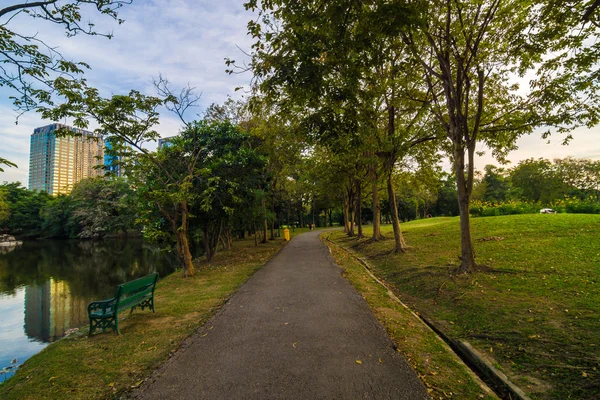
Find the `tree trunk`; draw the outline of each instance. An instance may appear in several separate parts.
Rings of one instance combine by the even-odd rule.
[[[258,246],[258,242],[257,238],[258,234],[257,230],[255,226],[255,224],[253,225],[254,227],[254,242],[255,246]]]
[[[359,181],[356,182],[357,188],[357,206],[356,204],[357,214],[358,226],[357,239],[361,239],[365,236],[363,235],[362,216],[362,194],[361,185]]]
[[[274,226],[275,220],[274,216],[276,215],[275,212],[275,201],[273,198],[272,203],[272,212],[273,218],[271,219],[270,230],[270,240],[275,240],[274,231]]]
[[[180,253],[180,258],[184,267],[184,277],[190,277],[195,274],[195,270],[193,264],[192,256],[189,247],[189,243],[187,233],[188,232],[178,231],[176,235],[178,244],[178,248]]]
[[[387,183],[388,197],[389,203],[390,213],[392,220],[395,244],[395,253],[406,252],[407,246],[403,238],[400,225],[396,200],[395,191],[393,185],[393,175],[391,170],[388,175]]]
[[[461,264],[456,272],[461,273],[469,273],[474,272],[477,266],[475,259],[475,254],[473,248],[470,227],[470,198],[472,190],[472,184],[469,183],[472,181],[474,167],[473,162],[474,145],[473,149],[469,148],[469,176],[465,178],[465,152],[463,147],[456,144],[454,148],[455,168],[457,183],[459,209],[460,213],[461,241]]]
[[[372,188],[373,215],[373,234],[371,240],[374,241],[378,241],[382,239],[381,230],[381,220],[380,222],[381,214],[378,191],[377,176],[376,168],[374,165],[371,170]]]
[[[278,217],[278,221],[277,236],[280,237],[281,237],[281,215],[279,212]]]
[[[349,208],[347,196],[345,192],[343,198],[344,203],[343,208],[344,231],[344,233],[348,234],[349,232],[348,225],[349,221],[348,208]]]
[[[263,196],[262,202],[263,214],[264,219],[263,224],[263,237],[261,243],[265,244],[266,242],[267,244],[267,236],[268,226],[267,215],[266,200]]]
[[[176,233],[179,252],[180,250],[180,255],[184,269],[184,277],[189,277],[195,275],[195,270],[193,264],[192,256],[189,248],[188,231],[188,211],[187,202],[184,201],[181,205],[181,226],[177,229]]]
[[[330,225],[328,226],[333,227],[332,215],[332,211],[331,207],[328,211],[329,219],[329,223]]]
[[[350,185],[350,187],[347,191],[348,215],[348,236],[353,237],[355,236],[354,229],[354,207],[355,209],[354,200],[353,189]]]
[[[231,233],[231,229],[230,227],[226,227],[223,232],[222,237],[224,240],[224,248],[227,252],[228,251],[230,250],[232,246]]]
[[[351,214],[350,229],[350,236],[355,236],[354,225],[355,227],[355,214],[356,214],[355,210],[352,210]]]
[[[205,254],[207,261],[211,260],[213,256],[211,246],[211,241],[208,223],[206,223],[203,228],[203,242],[204,246]]]

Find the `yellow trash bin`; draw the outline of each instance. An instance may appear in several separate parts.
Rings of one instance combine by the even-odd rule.
[[[287,241],[290,241],[290,232],[288,228],[285,228],[283,231],[284,235],[284,239]]]

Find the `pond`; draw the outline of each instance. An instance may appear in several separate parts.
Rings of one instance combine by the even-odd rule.
[[[85,326],[89,323],[87,315],[87,306],[89,302],[113,297],[117,284],[156,272],[162,277],[175,270],[177,263],[174,257],[136,239],[116,240],[98,241],[27,241],[16,247],[0,247],[0,384],[13,375],[19,365],[51,343],[63,337],[69,329]]]

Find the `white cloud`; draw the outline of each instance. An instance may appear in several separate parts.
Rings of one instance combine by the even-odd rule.
[[[226,75],[224,58],[230,57],[240,61],[246,58],[236,46],[249,51],[251,40],[246,34],[246,25],[253,15],[244,10],[243,2],[232,0],[211,1],[173,0],[166,2],[158,0],[150,1],[137,1],[123,9],[120,15],[126,22],[119,26],[110,20],[91,13],[90,18],[97,24],[98,32],[114,32],[114,38],[110,40],[104,38],[79,35],[73,38],[67,38],[59,27],[43,23],[34,25],[29,17],[20,17],[11,22],[13,29],[31,34],[37,34],[51,45],[56,47],[66,58],[90,64],[91,68],[85,75],[91,85],[100,89],[102,95],[125,93],[134,88],[146,94],[155,94],[151,81],[161,73],[170,80],[174,89],[188,84],[201,93],[200,107],[190,112],[189,119],[202,112],[212,103],[223,103],[229,95],[236,97],[241,94],[234,92],[235,87],[248,85],[252,75]],[[26,185],[28,180],[28,170],[29,138],[35,127],[46,125],[52,121],[44,121],[35,113],[24,114],[15,126],[15,114],[7,97],[13,94],[5,88],[0,88],[0,156],[17,163],[19,168],[5,168],[5,172],[0,174],[0,181],[20,181]],[[177,133],[181,125],[175,117],[163,111],[158,129],[163,137],[171,136]]]
[[[246,35],[247,22],[255,15],[244,10],[241,0],[169,0],[135,0],[133,5],[122,8],[121,16],[126,22],[119,26],[109,19],[90,12],[89,17],[96,23],[99,31],[115,33],[111,40],[99,37],[79,36],[68,39],[59,27],[50,24],[38,23],[25,16],[12,22],[13,28],[23,32],[37,33],[50,44],[57,47],[67,58],[89,63],[93,70],[86,72],[86,79],[106,96],[135,89],[147,94],[155,94],[151,82],[160,72],[169,79],[176,88],[189,84],[202,94],[200,105],[189,117],[202,112],[212,103],[222,103],[229,96],[237,97],[241,94],[233,91],[235,87],[249,85],[251,74],[225,75],[224,58],[230,57],[241,63],[248,58],[237,47],[249,52],[252,39]],[[34,113],[23,115],[18,125],[14,125],[15,115],[7,98],[12,94],[5,88],[0,88],[0,156],[16,162],[20,168],[6,168],[4,173],[0,173],[0,181],[20,181],[25,184],[28,179],[29,138],[35,127],[49,124]],[[553,158],[570,156],[600,159],[600,142],[596,139],[600,133],[598,127],[590,130],[580,129],[574,132],[574,139],[570,146],[561,146],[559,138],[552,138],[549,146],[535,134],[521,138],[518,143],[519,149],[508,156],[514,165],[520,160],[531,157]],[[164,137],[176,134],[181,123],[171,115],[163,112],[158,130]],[[475,168],[482,169],[487,163],[495,163],[489,152],[477,160]]]

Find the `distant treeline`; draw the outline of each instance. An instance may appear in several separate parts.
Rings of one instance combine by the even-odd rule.
[[[0,229],[23,238],[43,237],[48,238],[72,238],[95,239],[114,234],[127,234],[137,230],[136,221],[136,194],[122,178],[107,179],[93,178],[77,183],[71,193],[67,195],[62,194],[54,197],[42,191],[32,191],[22,187],[20,182],[0,184]]]

